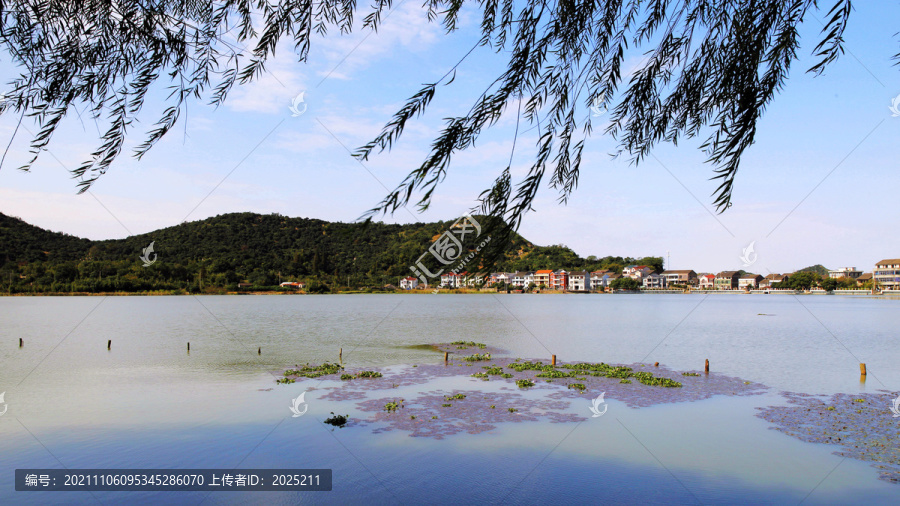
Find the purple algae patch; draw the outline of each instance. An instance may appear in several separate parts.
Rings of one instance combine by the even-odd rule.
[[[544,399],[527,399],[516,393],[487,393],[476,390],[454,390],[449,392],[435,391],[424,393],[414,399],[404,399],[400,397],[388,397],[372,399],[357,403],[361,411],[375,413],[365,421],[371,423],[384,423],[385,426],[374,429],[373,434],[395,430],[409,431],[411,437],[428,437],[436,439],[463,432],[474,434],[492,430],[502,423],[534,422],[543,419],[558,423],[583,421],[587,418],[556,412],[567,408],[570,403]],[[389,405],[397,406],[395,410],[389,411],[385,408]]]
[[[633,408],[648,407],[656,404],[697,401],[717,395],[755,395],[767,390],[767,386],[717,374],[683,375],[667,368],[636,364],[629,366],[608,366],[604,364],[586,364],[600,369],[584,372],[562,362],[553,367],[540,361],[529,361],[496,356],[505,352],[487,345],[429,344],[436,352],[451,351],[449,361],[386,369],[374,369],[381,377],[357,377],[361,369],[349,369],[318,377],[290,376],[296,381],[340,381],[339,385],[322,387],[329,392],[321,398],[332,401],[357,401],[358,409],[372,415],[360,424],[379,423],[372,433],[400,430],[410,432],[411,436],[441,439],[446,436],[463,432],[474,434],[492,430],[502,423],[534,422],[566,423],[584,421],[585,417],[563,412],[571,407],[573,399],[592,399],[605,392],[605,398],[622,402]],[[429,383],[448,378],[470,378],[473,390],[463,390],[418,392],[418,397],[401,400],[401,396],[386,397],[370,393]],[[481,382],[490,383],[490,393],[476,389]],[[385,405],[394,402],[398,405],[396,411],[385,411]],[[672,387],[643,384],[641,380],[650,382],[659,381]],[[523,389],[515,382],[524,380],[534,383]],[[445,399],[456,394],[466,395],[465,399]],[[353,379],[339,380],[342,374],[349,375]],[[622,377],[600,376],[611,372]]]
[[[829,398],[814,395],[783,392],[790,405],[758,408],[757,416],[775,425],[774,429],[806,442],[836,445],[842,448],[834,454],[841,456],[869,462],[880,471],[880,478],[893,483],[900,482],[900,422],[893,410],[898,408],[894,401],[898,392],[835,394]]]

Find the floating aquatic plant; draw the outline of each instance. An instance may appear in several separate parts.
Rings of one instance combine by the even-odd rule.
[[[395,412],[401,406],[395,401],[394,401],[387,403],[384,407],[385,411],[391,412]]]
[[[332,417],[327,418],[324,423],[333,425],[339,427],[344,427],[347,423],[349,419],[349,415],[337,415],[333,412],[331,412]]]
[[[533,362],[519,362],[517,358],[517,362],[509,364],[508,367],[518,372],[522,372],[528,370],[550,371],[554,370],[554,367],[550,365],[544,365],[541,361]]]
[[[486,344],[473,342],[474,341],[456,341],[449,343],[452,345],[458,345],[458,348],[475,347],[482,349],[486,348]]]
[[[459,393],[452,396],[445,396],[445,399],[449,401],[452,400],[461,400],[466,398],[466,395]]]
[[[521,388],[529,388],[534,386],[535,384],[534,382],[528,379],[522,379],[520,380],[516,380],[516,385]]]
[[[515,408],[510,408],[512,407],[508,408],[508,412],[513,413],[519,411]]]
[[[565,372],[553,369],[537,374],[536,377],[543,378],[558,378],[571,377],[576,375],[576,372],[572,371],[573,372]]]
[[[697,377],[701,375],[699,373],[691,372],[683,372],[682,375],[685,376],[690,376]]]
[[[295,383],[295,380],[290,378],[281,378],[277,380],[276,379],[276,383],[281,384],[290,384]]]
[[[475,354],[468,356],[462,358],[462,360],[470,362],[481,361],[486,361],[491,360],[491,356],[489,352],[484,354]]]
[[[342,374],[340,378],[342,380],[350,380],[354,378],[354,376],[350,374]]]
[[[471,375],[473,377],[478,378],[484,381],[489,381],[489,377],[487,373],[476,373]]]
[[[499,366],[493,365],[495,366],[482,366],[485,370],[486,374],[491,375],[500,375],[504,374],[503,372],[503,368]]]
[[[341,371],[344,367],[339,364],[326,362],[318,366],[309,366],[309,363],[298,369],[289,369],[284,372],[284,376],[297,376],[310,378],[314,378],[326,375],[335,374]]]
[[[568,388],[571,389],[577,389],[581,391],[582,392],[587,388],[584,384],[578,383],[570,383],[572,384],[568,384]]]
[[[450,407],[453,405],[449,403],[444,403],[446,404],[442,404],[442,407]]]
[[[359,378],[378,378],[383,377],[382,373],[373,371],[359,371],[356,376]]]

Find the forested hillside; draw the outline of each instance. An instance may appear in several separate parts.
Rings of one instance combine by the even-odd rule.
[[[255,288],[273,287],[281,281],[296,280],[310,282],[310,288],[321,291],[344,289],[379,289],[386,284],[397,284],[398,278],[411,274],[410,267],[453,222],[398,225],[375,223],[340,223],[304,218],[291,218],[276,214],[232,213],[187,223],[119,240],[92,241],[42,229],[15,218],[0,214],[0,285],[6,293],[41,292],[127,292],[164,290],[194,292],[236,291],[238,283],[251,283]],[[505,258],[493,270],[590,269],[610,268],[618,271],[630,262],[662,266],[662,258],[580,257],[566,246],[536,246],[515,234]],[[140,255],[153,241],[156,261],[145,267]],[[478,271],[479,265],[470,265],[467,270]]]

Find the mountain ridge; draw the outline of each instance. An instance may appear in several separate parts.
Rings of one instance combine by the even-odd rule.
[[[281,281],[300,280],[322,283],[329,287],[376,287],[397,283],[399,277],[412,275],[410,268],[429,248],[454,222],[444,221],[398,225],[378,222],[346,223],[269,214],[244,212],[225,214],[172,226],[122,239],[92,240],[46,230],[0,212],[0,284],[10,293],[33,292],[98,292],[166,290],[182,290],[193,292],[236,289],[239,282],[246,282],[259,287],[272,287]],[[507,254],[494,268],[507,271],[557,268],[593,270],[607,268],[619,270],[629,263],[645,263],[662,267],[662,257],[581,257],[564,245],[538,246],[513,233]],[[156,260],[146,268],[140,256],[152,241]],[[480,270],[480,266],[472,265],[469,270]]]

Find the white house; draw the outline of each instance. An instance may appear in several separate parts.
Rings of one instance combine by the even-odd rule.
[[[598,271],[591,274],[591,290],[603,290],[608,287],[612,281],[623,276],[610,272],[604,272]]]
[[[495,283],[500,283],[500,282],[504,283],[508,285],[512,282],[512,277],[510,273],[503,272],[496,274],[496,279]]]
[[[846,277],[850,278],[855,279],[859,278],[864,272],[853,267],[844,267],[837,269],[828,271],[829,278],[836,279]]]
[[[651,273],[642,277],[642,284],[643,288],[654,289],[659,289],[667,287],[667,277],[660,274],[655,273]]]
[[[457,288],[459,285],[458,276],[452,272],[441,274],[441,287],[450,288]]]
[[[511,284],[516,287],[521,288],[525,288],[530,284],[534,282],[534,273],[527,271],[518,271],[512,275],[512,279]]]
[[[653,270],[650,266],[642,265],[631,265],[623,268],[623,276],[631,277],[633,279],[640,281],[646,276],[653,272]]]
[[[715,274],[704,274],[699,277],[699,289],[715,289]]]
[[[757,288],[764,279],[761,275],[748,274],[739,278],[738,283],[738,288],[742,290],[751,289]]]
[[[400,280],[400,288],[404,290],[410,290],[415,289],[418,285],[418,279],[414,277],[409,276]]]
[[[589,291],[591,288],[591,275],[586,271],[573,271],[568,273],[568,290],[573,291]]]

